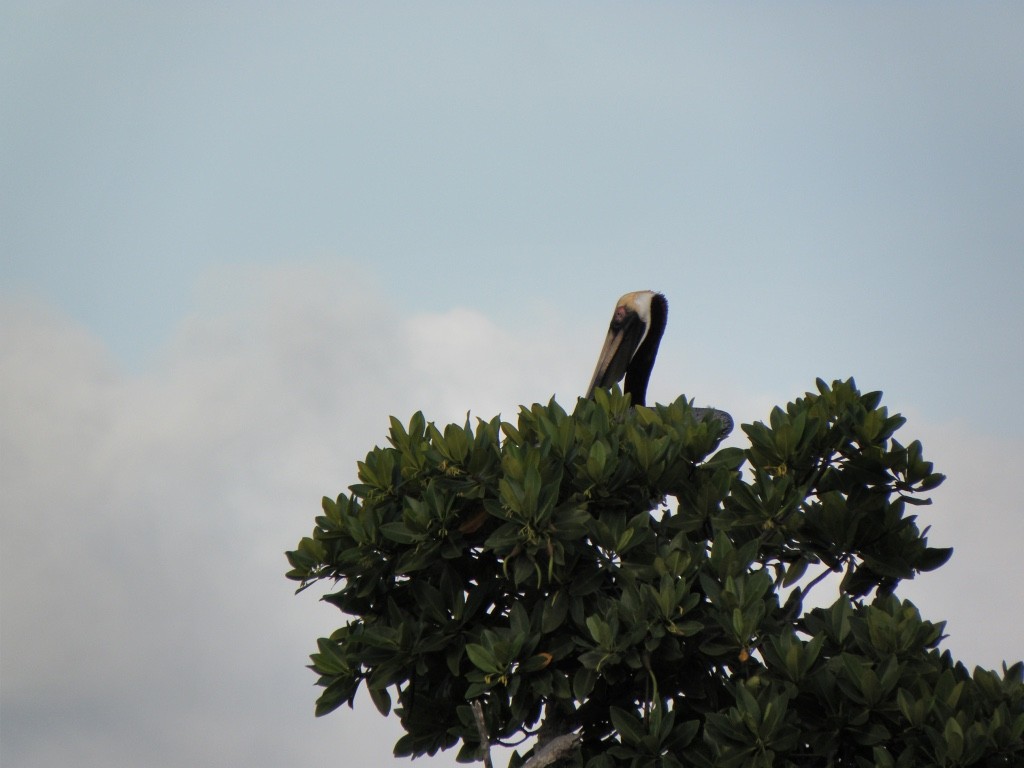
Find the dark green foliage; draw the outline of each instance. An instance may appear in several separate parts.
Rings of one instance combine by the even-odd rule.
[[[904,446],[892,437],[905,420],[879,407],[880,393],[860,394],[851,382],[819,382],[817,391],[771,413],[768,424],[743,425],[751,447],[714,449],[717,426],[696,421],[686,400],[634,410],[618,391],[579,401],[570,416],[556,402],[522,409],[516,425],[494,420],[439,429],[416,413],[407,427],[393,418],[387,448],[374,448],[359,465],[359,483],[335,500],[326,497],[312,537],[287,554],[295,581],[336,580],[337,590],[323,597],[350,617],[311,657],[322,687],[317,715],[351,702],[361,684],[384,715],[393,709],[406,730],[394,753],[416,756],[461,744],[459,760],[475,760],[480,739],[469,701],[482,701],[490,739],[514,742],[543,725],[542,738],[579,730],[583,743],[573,762],[587,766],[817,766],[1020,765],[1024,760],[1024,687],[1021,663],[998,674],[976,668],[973,675],[938,649],[944,625],[923,621],[914,606],[892,595],[901,580],[943,565],[952,551],[930,547],[907,506],[929,503],[919,495],[942,483],[916,441]],[[841,575],[838,600],[828,609],[803,610],[803,596],[829,570]]]

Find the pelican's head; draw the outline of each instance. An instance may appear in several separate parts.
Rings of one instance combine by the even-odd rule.
[[[596,387],[609,387],[626,377],[624,391],[631,394],[633,405],[644,405],[647,384],[667,318],[667,301],[662,294],[647,290],[627,293],[618,300],[609,328],[608,333],[587,392],[589,398]]]

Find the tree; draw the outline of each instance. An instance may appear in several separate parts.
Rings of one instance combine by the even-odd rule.
[[[489,742],[515,742],[536,735],[509,764],[547,764],[557,756],[576,766],[935,766],[1024,764],[1024,664],[971,672],[940,649],[944,623],[923,620],[915,606],[894,594],[901,581],[944,564],[952,550],[932,547],[909,510],[942,482],[916,440],[903,445],[892,437],[906,420],[880,406],[881,392],[859,393],[853,381],[818,382],[816,391],[771,412],[768,422],[742,425],[750,447],[715,449],[718,425],[696,418],[687,400],[635,409],[618,390],[579,400],[570,415],[555,402],[521,409],[515,425],[496,419],[438,429],[417,412],[407,426],[392,418],[388,447],[375,447],[358,466],[359,482],[335,499],[325,498],[313,534],[287,555],[300,591],[316,581],[333,580],[337,588],[322,598],[350,617],[310,658],[323,690],[315,706],[318,716],[349,703],[363,684],[381,713],[398,715],[404,730],[394,754],[417,756],[460,745],[459,761],[481,759]],[[835,573],[839,597],[827,608],[804,608],[808,593]]]

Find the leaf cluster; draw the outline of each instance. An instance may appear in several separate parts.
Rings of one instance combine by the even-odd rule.
[[[916,441],[903,445],[892,437],[905,420],[880,407],[881,393],[859,393],[853,381],[819,382],[816,391],[771,412],[768,422],[742,425],[751,447],[717,449],[719,425],[697,417],[685,397],[667,405],[634,408],[618,390],[579,400],[570,415],[555,402],[521,409],[515,424],[495,419],[438,428],[417,412],[407,425],[392,418],[387,446],[374,448],[358,466],[358,482],[336,498],[325,498],[312,535],[287,555],[300,590],[323,579],[335,585],[323,598],[349,617],[311,656],[319,678],[318,716],[352,701],[363,685],[382,714],[394,710],[405,730],[394,753],[417,756],[460,745],[459,760],[476,760],[481,739],[469,702],[482,702],[489,740],[510,744],[536,734],[540,743],[569,731],[582,735],[576,763],[591,768],[660,765],[1009,765],[1024,754],[1024,687],[1019,664],[1002,672],[968,671],[938,650],[943,625],[923,621],[913,606],[892,595],[901,580],[944,564],[952,550],[929,547],[910,509],[942,481]],[[830,572],[838,576],[839,599],[828,609],[803,610],[805,594]],[[515,767],[536,751],[533,747],[511,758]]]

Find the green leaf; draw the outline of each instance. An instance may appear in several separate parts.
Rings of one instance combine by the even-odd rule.
[[[785,573],[782,584],[783,587],[789,587],[796,583],[804,574],[808,566],[808,561],[803,558],[799,558],[788,566]]]
[[[418,533],[411,531],[405,523],[397,520],[396,522],[386,523],[380,526],[381,533],[387,538],[400,544],[413,544],[425,540],[427,536],[423,533]]]
[[[481,644],[473,643],[468,643],[465,648],[466,653],[471,662],[480,670],[487,673],[498,673],[504,671],[504,667],[498,663],[492,651]]]
[[[549,634],[555,631],[563,625],[568,615],[569,605],[569,600],[568,596],[559,591],[552,594],[544,603],[542,610],[542,616],[541,631],[545,634]]]
[[[391,707],[391,698],[386,689],[382,688],[378,689],[374,688],[370,688],[369,693],[374,704],[381,715],[386,716],[390,713]]]
[[[742,465],[746,459],[746,453],[743,449],[735,447],[725,447],[718,451],[704,462],[703,466],[707,469],[724,469],[734,471],[738,470]]]
[[[963,753],[964,741],[964,734],[962,729],[956,718],[952,717],[947,719],[943,734],[944,739],[946,743],[947,755],[954,763],[959,761]]]
[[[610,706],[609,713],[612,725],[618,733],[623,744],[631,746],[639,746],[646,734],[646,729],[640,719],[634,714],[615,706]]]
[[[591,615],[586,618],[586,625],[590,633],[592,639],[600,646],[607,647],[611,647],[613,639],[613,635],[610,625],[599,616],[595,615]]]
[[[946,563],[951,557],[953,553],[953,547],[947,548],[926,548],[918,557],[914,564],[916,569],[921,572],[928,572],[937,569]]]
[[[317,671],[325,675],[350,675],[350,667],[342,651],[337,643],[327,638],[319,638],[317,642],[319,653],[310,656]]]
[[[331,712],[344,703],[349,702],[354,698],[356,689],[358,685],[358,681],[342,678],[328,685],[318,698],[315,705],[315,717],[321,717]]]
[[[603,479],[608,456],[608,448],[603,442],[597,441],[591,446],[589,455],[586,464],[588,476],[594,481],[599,481]]]

